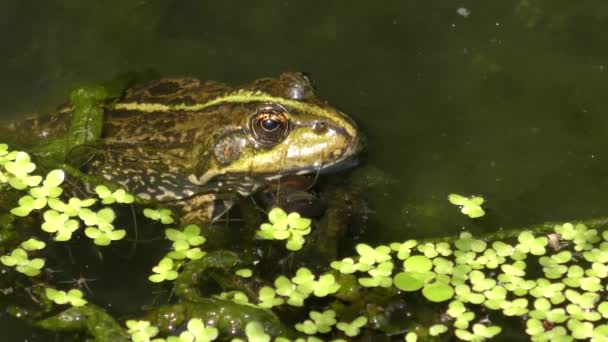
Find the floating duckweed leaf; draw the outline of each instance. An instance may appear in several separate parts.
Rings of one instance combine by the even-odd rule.
[[[103,208],[97,212],[98,222],[109,223],[113,222],[116,217],[115,212],[110,208]]]
[[[466,330],[462,329],[456,329],[454,332],[457,338],[464,341],[472,341],[475,336],[473,334]]]
[[[134,202],[134,196],[126,192],[126,190],[122,189],[117,189],[112,195],[115,199],[117,203],[129,204]]]
[[[518,241],[521,243],[516,246],[517,250],[524,253],[529,253],[535,255],[543,255],[547,253],[545,247],[548,243],[547,237],[543,236],[535,238],[531,233],[526,231],[519,234]]]
[[[158,265],[152,268],[154,274],[148,277],[151,282],[161,282],[165,280],[173,280],[177,278],[178,274],[174,267],[174,263],[172,259],[165,257],[160,261]]]
[[[424,286],[427,281],[431,280],[435,276],[429,272],[413,272],[407,271],[405,272],[401,272],[395,275],[393,279],[393,282],[396,287],[401,290],[410,292],[419,290]]]
[[[465,306],[464,305],[461,301],[456,300],[449,303],[447,313],[449,315],[453,318],[459,318],[466,310]]]
[[[253,342],[269,342],[272,337],[264,332],[264,328],[262,324],[256,321],[252,321],[247,324],[245,330],[248,341]]]
[[[310,219],[301,217],[299,213],[293,212],[289,214],[288,214],[287,218],[288,226],[292,228],[299,229],[304,229],[308,228],[311,224],[311,220]]]
[[[556,308],[547,312],[547,320],[554,323],[561,323],[565,322],[568,318],[568,316],[563,308]]]
[[[453,273],[454,263],[444,258],[439,257],[434,259],[433,258],[434,269],[433,269],[435,273],[440,274],[444,274],[448,275]]]
[[[555,224],[554,229],[556,233],[560,234],[560,238],[563,240],[573,240],[575,235],[575,231],[574,226],[570,223],[565,223],[561,225],[556,225]]]
[[[607,318],[608,318],[608,302],[604,301],[598,305],[597,310],[601,313],[602,317]]]
[[[585,277],[580,280],[580,286],[582,290],[592,292],[597,292],[601,290],[603,288],[600,282],[600,279],[596,277]]]
[[[29,251],[41,250],[41,249],[45,248],[46,244],[42,241],[32,238],[29,239],[21,243],[21,247],[22,246],[24,250]]]
[[[471,273],[472,267],[469,265],[464,265],[460,264],[462,265],[457,265],[453,268],[452,273],[452,278],[451,283],[455,285],[464,283],[467,279],[468,281],[468,275],[470,271]]]
[[[330,332],[332,327],[337,323],[336,319],[336,312],[333,310],[326,310],[322,312],[316,311],[311,311],[309,316],[314,322],[317,330],[321,333],[326,333]]]
[[[608,337],[608,325],[606,324],[601,324],[603,325],[596,326],[593,331],[591,341],[605,341]]]
[[[103,185],[100,185],[95,188],[95,192],[102,201],[102,204],[125,203],[124,204],[134,203],[134,196],[128,193],[123,189],[118,189],[113,192],[110,189]],[[148,217],[158,221],[161,217],[154,213],[148,211],[148,214],[156,218]],[[143,215],[146,215],[145,210]]]
[[[587,276],[594,276],[600,278],[607,278],[608,276],[608,265],[602,262],[593,262],[591,268],[584,271]]]
[[[13,161],[7,162],[4,166],[5,170],[12,174],[17,178],[22,179],[26,177],[30,173],[34,171],[36,167],[36,165],[30,161],[30,157],[27,153],[18,151],[20,152],[16,152],[15,156]]]
[[[440,242],[435,245],[435,247],[436,249],[439,254],[445,257],[446,256],[452,255],[452,250],[450,244],[449,244],[446,242]]]
[[[174,223],[174,219],[172,218],[172,214],[171,210],[167,209],[162,209],[158,210],[149,208],[145,208],[143,212],[144,216],[152,220],[159,221],[163,224],[169,224]]]
[[[129,328],[127,331],[131,336],[132,342],[145,342],[150,341],[150,339],[158,334],[159,330],[157,327],[151,325],[151,323],[147,321],[142,321],[128,320],[125,325]]]
[[[286,212],[282,209],[278,207],[273,207],[268,214],[268,218],[270,222],[274,224],[274,223],[286,221],[288,216]]]
[[[489,299],[505,299],[507,295],[507,290],[502,286],[498,285],[484,292],[484,295]]]
[[[429,328],[429,334],[432,336],[437,336],[444,333],[448,331],[448,327],[442,324],[435,324],[430,327]]]
[[[536,310],[545,311],[547,311],[551,309],[551,303],[545,298],[539,298],[534,301],[534,306]]]
[[[286,245],[286,249],[292,251],[296,251],[301,250],[305,242],[304,238],[298,237],[293,237],[289,239],[288,238]]]
[[[347,336],[352,337],[359,335],[360,331],[360,327],[361,328],[367,324],[367,318],[363,316],[361,316],[349,323],[345,322],[339,322],[336,326],[337,329],[343,331]]]
[[[94,244],[101,246],[107,246],[113,241],[119,240],[123,239],[126,235],[126,230],[102,230],[97,228],[91,227],[87,227],[85,230],[85,235],[90,238],[94,240]]]
[[[397,258],[401,260],[403,260],[409,257],[411,253],[411,249],[415,247],[417,245],[417,241],[413,240],[409,240],[402,243],[393,243],[389,245],[392,250],[397,252]]]
[[[593,324],[589,322],[582,322],[576,319],[570,319],[567,323],[568,329],[572,332],[572,336],[576,339],[586,339],[591,337],[593,333]]]
[[[45,291],[47,298],[60,305],[69,303],[73,306],[77,307],[85,305],[88,302],[82,298],[84,294],[80,290],[74,289],[69,290],[68,292],[56,290],[52,288],[46,288]]]
[[[275,207],[269,212],[268,216],[270,223],[264,223],[260,225],[260,229],[256,233],[257,236],[263,239],[272,240],[286,240],[285,248],[291,251],[301,250],[305,242],[304,236],[309,234],[311,231],[311,220],[307,218],[303,218],[297,213],[290,213],[288,216],[281,208]]]
[[[19,265],[25,265],[29,261],[28,258],[27,252],[23,249],[19,248],[17,248],[12,251],[10,255],[5,255],[1,257],[0,258],[0,262],[1,262],[5,265],[11,267]]]
[[[339,261],[335,261],[331,262],[330,266],[334,269],[338,271],[343,274],[351,274],[356,272],[358,264],[354,262],[354,259],[350,258],[346,258]]]
[[[190,248],[192,247],[201,245],[206,242],[206,239],[200,235],[200,229],[196,224],[192,224],[185,227],[183,231],[171,228],[165,229],[165,234],[167,238],[173,242],[172,247],[174,251],[168,254],[170,258],[178,260],[187,257],[192,260],[197,260],[203,257],[205,253],[200,251],[200,248]]]
[[[387,261],[391,259],[390,254],[390,247],[382,245],[374,248],[366,244],[361,243],[356,245],[356,250],[360,256],[359,262],[364,264],[371,265],[382,262]]]
[[[572,253],[569,251],[563,251],[561,252],[560,252],[551,256],[552,259],[556,262],[561,264],[569,262],[571,259],[572,261]]]
[[[435,247],[435,244],[431,243],[426,243],[417,246],[418,251],[419,251],[424,254],[425,257],[429,258],[433,258],[439,255]]]
[[[308,335],[313,335],[317,333],[317,328],[315,324],[312,320],[305,320],[304,322],[295,324],[295,328],[296,330]]]
[[[20,198],[18,202],[20,206],[15,208],[10,211],[14,216],[24,217],[30,214],[32,210],[37,210],[41,209],[45,207],[47,203],[47,198],[35,198],[31,196],[27,195]]]
[[[483,252],[486,249],[487,245],[485,241],[473,238],[471,233],[467,232],[462,232],[459,237],[454,243],[457,248],[462,251],[471,251],[479,253]]]
[[[544,332],[544,327],[541,321],[537,319],[531,318],[526,321],[527,330],[526,328],[526,333],[531,336],[535,336],[540,334]]]
[[[215,327],[206,327],[202,320],[198,318],[194,318],[189,320],[187,326],[188,330],[181,333],[179,338],[183,341],[211,341],[216,339],[219,333]]]
[[[408,332],[405,336],[404,338],[405,342],[417,342],[418,338],[417,334],[414,332]]]
[[[422,290],[424,297],[433,302],[441,302],[446,301],[450,299],[454,296],[454,291],[453,287],[446,283],[437,281],[437,282],[426,284]]]
[[[247,268],[242,268],[244,269],[240,269],[236,271],[235,270],[235,274],[240,277],[246,278],[250,278],[253,274],[252,270]]]
[[[295,290],[296,292],[296,287],[290,280],[290,279],[284,276],[280,276],[275,279],[275,280],[274,284],[276,288],[276,293],[282,296],[289,297]]]
[[[506,316],[521,316],[525,314],[529,311],[527,307],[528,305],[528,300],[525,298],[517,298],[516,300],[503,302],[502,306],[503,312]]]
[[[492,243],[492,248],[496,251],[497,255],[504,257],[507,257],[512,255],[514,251],[514,247],[508,244],[501,241],[496,241]]]
[[[473,331],[476,336],[479,336],[488,339],[492,338],[499,334],[502,330],[502,328],[498,326],[486,326],[482,324],[474,324],[473,327]]]
[[[276,297],[275,291],[272,287],[264,286],[259,291],[258,297],[260,302],[258,306],[262,308],[271,308],[283,304],[284,300],[281,298]]]
[[[448,194],[448,200],[453,204],[461,207],[461,212],[471,218],[477,218],[485,215],[484,211],[481,207],[485,200],[481,197],[475,197],[469,198],[456,194]]]
[[[413,272],[427,272],[431,270],[433,266],[432,261],[428,258],[424,256],[420,255],[416,255],[408,258],[403,262],[403,266],[406,271]]]
[[[328,295],[337,292],[341,286],[336,281],[334,275],[329,273],[330,274],[325,274],[320,276],[318,281],[314,282],[312,286],[313,286],[313,292],[316,297],[324,297]]]

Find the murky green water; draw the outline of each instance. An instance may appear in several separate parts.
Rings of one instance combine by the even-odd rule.
[[[309,71],[318,86],[319,95],[354,117],[368,137],[368,146],[363,163],[386,175],[388,184],[369,195],[370,223],[375,241],[453,234],[463,228],[488,231],[547,221],[604,216],[608,207],[608,122],[606,92],[608,76],[608,3],[597,1],[563,1],[529,0],[494,2],[452,1],[385,1],[380,5],[367,1],[254,1],[213,2],[193,1],[66,1],[27,2],[14,0],[0,2],[0,39],[4,42],[0,54],[0,116],[13,117],[50,109],[66,100],[68,91],[78,84],[105,80],[120,72],[150,69],[164,76],[184,75],[233,83],[239,83],[289,70]],[[449,193],[483,194],[487,201],[488,216],[475,223],[466,219],[445,199]]]

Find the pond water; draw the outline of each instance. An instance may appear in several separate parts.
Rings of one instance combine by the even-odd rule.
[[[237,84],[289,70],[308,71],[315,82],[320,96],[352,116],[368,138],[362,164],[385,176],[387,184],[369,194],[369,234],[362,239],[377,242],[455,234],[464,228],[475,231],[492,231],[548,221],[588,218],[605,215],[608,207],[608,123],[606,91],[608,76],[608,3],[600,1],[573,1],[523,0],[495,2],[463,1],[383,1],[381,6],[367,1],[235,1],[231,2],[115,0],[101,2],[63,1],[27,2],[14,0],[0,2],[0,35],[3,45],[0,60],[0,118],[13,118],[49,110],[66,101],[69,90],[80,84],[108,79],[121,72],[151,70],[163,76],[189,76]],[[485,196],[487,216],[473,223],[446,200],[449,193]],[[0,314],[0,325],[7,325],[5,317]]]

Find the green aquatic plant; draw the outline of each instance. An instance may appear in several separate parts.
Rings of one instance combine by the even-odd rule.
[[[5,255],[0,257],[0,262],[6,266],[10,267],[14,267],[19,272],[31,277],[39,275],[41,271],[45,264],[45,260],[41,258],[30,259],[25,249],[19,248],[15,248],[9,255]]]
[[[150,219],[155,221],[159,221],[163,224],[171,224],[175,222],[174,218],[172,216],[173,214],[171,210],[167,209],[155,209],[147,208],[143,210],[143,212],[144,216]]]
[[[84,231],[86,236],[94,240],[94,244],[101,246],[108,246],[112,241],[121,240],[126,236],[126,230],[116,230],[112,223],[116,217],[115,212],[110,208],[105,208],[98,211],[95,215],[88,216],[85,222],[89,226]]]
[[[269,342],[272,337],[265,333],[263,325],[260,322],[254,321],[247,323],[245,330],[247,338],[249,342]]]
[[[87,304],[87,300],[83,299],[83,292],[77,289],[72,289],[67,292],[47,287],[45,291],[47,298],[57,304],[61,305],[69,303],[71,305],[75,307],[79,307]]]
[[[168,257],[175,260],[179,260],[187,258],[191,260],[197,260],[203,257],[206,253],[201,250],[199,246],[205,243],[206,239],[201,235],[201,229],[196,225],[192,224],[187,226],[182,231],[172,228],[165,229],[165,234],[168,239],[173,242],[172,244],[173,252],[168,253]]]
[[[218,336],[218,330],[214,327],[209,327],[205,325],[201,319],[197,318],[193,318],[188,321],[187,326],[188,330],[181,333],[179,337],[181,341],[186,342],[206,342],[215,340]]]
[[[345,335],[349,337],[353,337],[359,335],[361,328],[367,324],[368,320],[365,316],[360,316],[350,322],[340,322],[336,324],[336,329],[343,331]]]
[[[94,188],[97,195],[101,200],[102,204],[111,204],[116,203],[129,204],[134,202],[134,196],[126,192],[124,189],[120,188],[112,192],[106,185],[100,185]]]
[[[152,270],[155,274],[149,276],[149,280],[154,283],[161,282],[166,280],[170,281],[176,279],[178,275],[174,262],[171,258],[165,257],[154,267],[153,266]]]
[[[478,218],[484,216],[485,212],[481,206],[485,201],[484,197],[478,197],[480,196],[468,198],[457,194],[448,194],[448,200],[453,204],[461,207],[461,212],[471,218]]]
[[[146,342],[150,341],[152,337],[158,335],[159,331],[158,327],[152,326],[149,321],[137,320],[127,320],[126,323],[127,329],[128,327],[127,333],[129,333],[132,341],[135,342]]]
[[[270,240],[286,240],[286,248],[291,251],[301,250],[305,242],[304,236],[308,235],[311,231],[311,219],[301,217],[299,213],[292,212],[288,214],[281,208],[275,207],[268,214],[269,223],[264,223],[260,225],[260,228],[257,232],[257,236],[263,239]]]
[[[238,277],[248,278],[252,277],[253,273],[252,269],[244,268],[235,271],[235,275],[240,276]]]

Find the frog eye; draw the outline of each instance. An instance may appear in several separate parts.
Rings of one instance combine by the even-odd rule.
[[[289,130],[289,121],[285,113],[284,109],[276,107],[269,107],[260,108],[251,118],[250,125],[254,138],[261,144],[266,147],[271,147],[281,142],[286,137]]]

